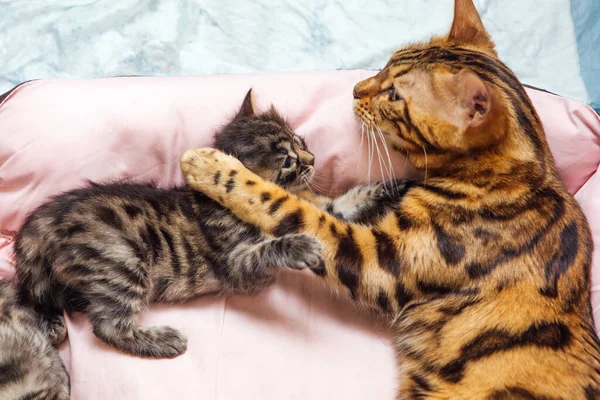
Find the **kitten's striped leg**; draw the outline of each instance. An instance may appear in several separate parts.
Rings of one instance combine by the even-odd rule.
[[[393,212],[381,219],[376,229],[367,226],[344,222],[287,192],[278,186],[262,179],[245,168],[237,159],[212,149],[196,149],[187,151],[181,158],[181,167],[189,185],[201,191],[230,209],[241,219],[258,227],[262,232],[279,237],[288,234],[303,232],[315,235],[323,244],[325,260],[325,269],[314,270],[334,288],[351,296],[369,307],[382,309],[386,312],[397,312],[405,301],[406,294],[397,284],[400,265],[392,237],[396,238],[406,234],[401,232]]]
[[[228,261],[228,285],[233,293],[245,293],[254,294],[273,283],[279,269],[285,267],[296,269],[310,268],[314,269],[323,268],[323,258],[319,241],[312,236],[304,234],[290,234],[279,238],[265,239],[255,244],[242,244],[232,251]]]

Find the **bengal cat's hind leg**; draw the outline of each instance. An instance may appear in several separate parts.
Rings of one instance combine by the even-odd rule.
[[[279,238],[265,239],[253,244],[246,244],[240,245],[232,251],[228,261],[228,282],[233,292],[254,294],[274,282],[276,275],[280,268],[285,267],[296,269],[302,269],[306,268],[317,269],[324,263],[321,245],[315,237],[304,234],[289,234]]]

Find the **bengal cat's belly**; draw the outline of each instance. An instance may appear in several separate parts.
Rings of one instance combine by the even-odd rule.
[[[506,295],[501,293],[477,301],[467,300],[454,295],[420,304],[409,304],[394,326],[396,338],[395,345],[402,373],[398,399],[584,399],[588,385],[598,376],[598,372],[583,359],[595,348],[592,344],[595,339],[593,327],[574,314],[568,316],[560,315],[549,307],[528,303],[526,291],[521,288],[511,288]],[[521,294],[520,301],[515,301],[516,292]]]

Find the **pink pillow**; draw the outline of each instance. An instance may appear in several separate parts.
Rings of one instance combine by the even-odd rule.
[[[11,240],[27,214],[50,195],[79,186],[85,178],[100,181],[111,179],[153,180],[165,186],[182,183],[177,157],[187,148],[211,145],[214,130],[234,114],[248,88],[253,86],[259,110],[273,103],[315,152],[321,185],[335,193],[367,178],[367,153],[365,147],[358,166],[360,130],[352,113],[352,86],[373,71],[341,71],[331,72],[179,78],[125,78],[73,81],[35,81],[15,89],[0,106],[0,274],[12,274]],[[153,307],[141,319],[145,325],[171,325],[189,336],[189,352],[173,360],[145,360],[120,353],[96,340],[85,317],[78,314],[68,321],[70,341],[61,350],[71,374],[73,399],[161,398],[284,399],[299,398],[393,399],[396,382],[396,368],[387,328],[371,316],[358,312],[350,302],[334,297],[307,273],[285,272],[275,285],[253,299],[239,296],[227,299],[201,298],[183,305]],[[528,91],[541,115],[562,176],[589,216],[596,241],[600,239],[600,179],[596,173],[600,159],[600,120],[591,108],[541,91]],[[600,311],[600,259],[596,251],[594,261],[594,313]],[[394,158],[397,177],[409,174],[401,156]],[[372,180],[381,176],[377,162],[372,169]]]

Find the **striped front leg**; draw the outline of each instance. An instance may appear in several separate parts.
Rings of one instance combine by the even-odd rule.
[[[397,239],[404,235],[399,230],[397,220],[393,213],[382,219],[376,228],[341,221],[274,184],[264,180],[245,168],[237,159],[213,149],[191,149],[181,156],[181,168],[189,186],[201,191],[231,210],[243,220],[258,227],[264,233],[276,236],[300,232],[313,234],[322,242],[325,259],[325,269],[313,270],[337,290],[347,294],[369,307],[389,312],[397,312],[407,299],[402,284],[397,283],[400,265],[393,237]]]

